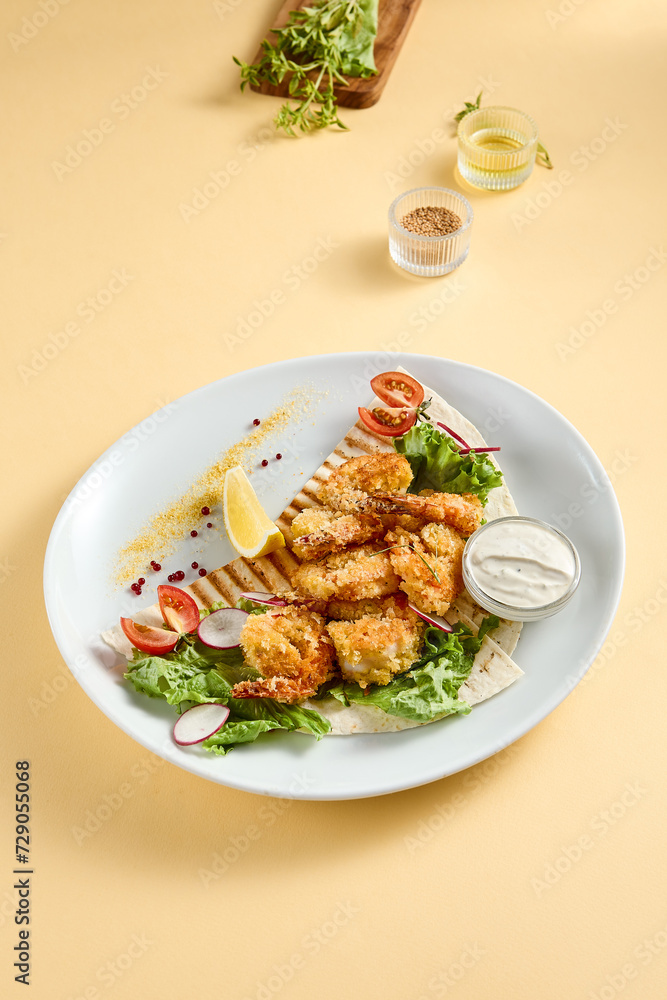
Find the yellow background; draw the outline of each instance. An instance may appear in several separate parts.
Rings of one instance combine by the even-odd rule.
[[[664,864],[665,797],[664,560],[664,256],[664,174],[665,12],[648,0],[543,0],[515,2],[424,0],[381,101],[373,109],[342,114],[352,130],[291,141],[267,138],[276,100],[239,91],[232,53],[249,59],[278,5],[276,0],[203,2],[10,0],[1,15],[4,168],[1,214],[3,473],[1,564],[5,752],[0,971],[5,996],[26,995],[12,980],[13,760],[29,757],[34,773],[33,998],[195,998],[315,997],[458,998],[658,1000],[667,985],[667,888]],[[254,365],[310,353],[387,348],[408,329],[407,350],[470,362],[516,380],[548,400],[582,431],[610,473],[624,513],[628,546],[627,582],[611,637],[586,679],[556,711],[509,750],[461,775],[381,799],[335,803],[280,803],[212,785],[145,752],[104,717],[75,683],[55,646],[43,610],[40,572],[49,531],[66,494],[97,456],[143,417],[199,385]],[[469,260],[449,278],[417,280],[395,269],[387,255],[386,211],[395,193],[423,183],[459,187],[448,119],[482,88],[485,102],[522,107],[536,118],[556,169],[536,169],[526,185],[508,194],[468,193],[476,213]],[[310,254],[321,237],[339,245],[244,343],[224,338]],[[108,305],[36,370],[46,345],[122,270],[132,277]],[[184,220],[182,206],[232,159],[242,167],[199,213]],[[64,172],[56,164],[105,118],[113,125],[81,163]],[[96,833],[76,842],[87,813],[118,793],[124,801]],[[450,287],[446,309],[419,334],[408,319]],[[129,110],[122,96],[139,86],[152,68],[151,89]],[[215,858],[236,843],[238,859],[211,879]]]

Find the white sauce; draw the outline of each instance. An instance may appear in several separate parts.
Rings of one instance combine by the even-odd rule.
[[[470,548],[468,556],[470,573],[478,587],[492,599],[517,608],[537,608],[558,600],[570,588],[576,572],[575,558],[565,540],[549,527],[525,521],[501,521],[485,530]]]

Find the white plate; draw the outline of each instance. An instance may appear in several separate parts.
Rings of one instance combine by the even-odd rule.
[[[621,592],[624,563],[624,536],[619,508],[607,475],[590,446],[565,418],[532,392],[491,372],[438,358],[419,355],[388,356],[350,353],[296,359],[243,372],[192,392],[127,434],[100,458],[74,489],[56,520],[46,553],[44,583],[47,612],[59,649],[78,682],[104,714],[140,744],[181,767],[214,782],[257,793],[311,799],[344,799],[382,794],[417,786],[462,770],[498,752],[530,730],[565,698],[597,655],[611,624]],[[117,657],[98,640],[99,633],[118,621],[119,616],[154,602],[154,591],[146,586],[140,599],[111,587],[111,568],[119,550],[155,511],[180,494],[229,446],[246,434],[253,417],[268,415],[297,384],[330,391],[314,393],[313,412],[290,438],[281,438],[282,463],[273,462],[258,492],[269,514],[276,517],[355,420],[357,404],[364,401],[370,376],[400,364],[441,394],[481,430],[489,444],[501,445],[500,462],[519,511],[562,526],[577,547],[582,561],[582,581],[568,609],[546,621],[526,624],[514,657],[526,675],[468,715],[397,733],[315,739],[301,734],[276,733],[220,758],[199,748],[177,749],[170,738],[175,712],[168,704],[140,695],[123,680]],[[225,541],[209,537],[204,566],[213,570],[233,556]],[[180,561],[184,569],[194,557],[186,539]]]

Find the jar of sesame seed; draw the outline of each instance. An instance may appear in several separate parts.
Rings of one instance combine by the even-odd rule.
[[[438,187],[412,189],[397,197],[389,208],[389,248],[392,259],[402,268],[414,274],[425,276],[437,276],[446,274],[458,267],[468,255],[473,212],[471,205],[461,194],[449,189]]]

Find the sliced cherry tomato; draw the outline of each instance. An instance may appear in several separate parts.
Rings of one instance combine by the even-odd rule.
[[[393,410],[377,407],[370,411],[366,408],[360,406],[358,410],[361,421],[368,429],[381,436],[399,437],[407,432],[414,424],[416,420],[416,410],[405,410],[397,409]]]
[[[424,388],[412,377],[403,373],[394,371],[380,374],[371,379],[371,386],[377,397],[390,407],[399,408],[405,407],[416,408],[424,401]]]
[[[165,622],[169,628],[180,633],[189,633],[196,630],[200,621],[199,610],[193,598],[186,592],[179,588],[168,585],[158,585],[157,592],[161,612]]]
[[[124,633],[132,645],[142,652],[159,655],[173,651],[179,639],[179,634],[159,628],[147,626],[134,622],[128,618],[121,618],[120,623]]]

